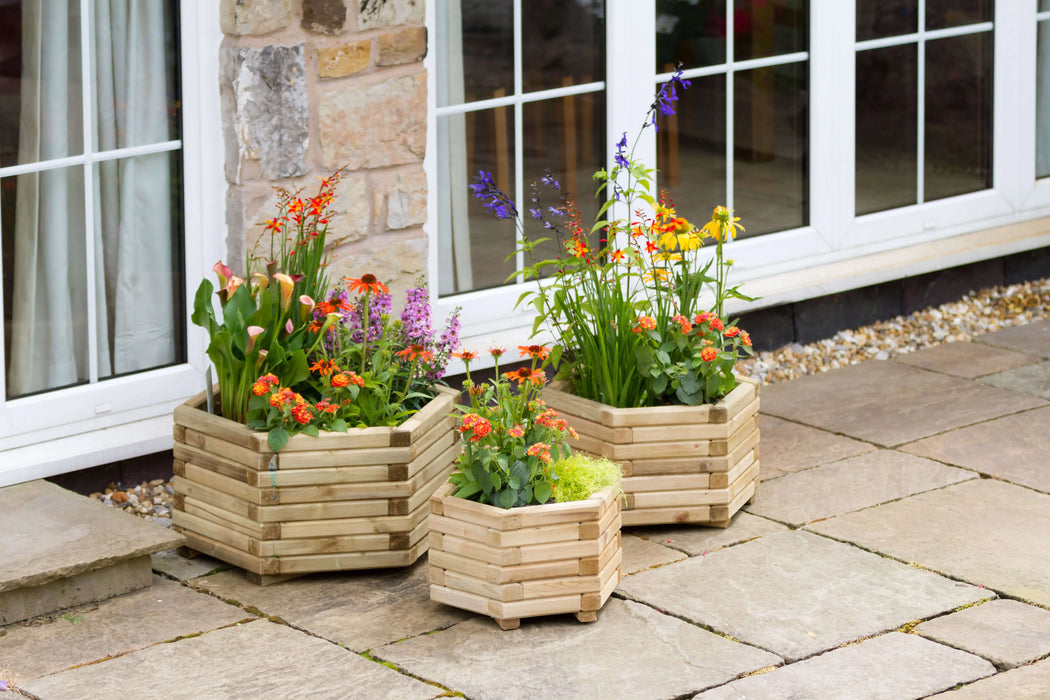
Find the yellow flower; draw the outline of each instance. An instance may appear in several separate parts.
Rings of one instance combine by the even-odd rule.
[[[740,219],[731,215],[733,211],[723,206],[719,206],[714,209],[711,221],[705,225],[701,231],[701,236],[709,236],[717,241],[725,242],[727,234],[735,239],[738,231],[745,231],[744,227],[737,223]]]
[[[662,262],[679,262],[682,258],[679,253],[669,252],[658,252],[653,257],[654,260]]]

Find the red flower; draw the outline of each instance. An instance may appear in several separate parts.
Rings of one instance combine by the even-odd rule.
[[[321,359],[316,361],[310,366],[310,370],[314,371],[323,376],[327,376],[335,372],[339,372],[339,367],[334,364],[335,363],[328,359]]]
[[[488,348],[488,351],[493,357],[498,358],[506,352],[505,348],[501,346],[492,346]]]
[[[540,442],[532,444],[526,451],[527,456],[536,456],[541,462],[546,463],[551,460],[550,450],[549,445]]]
[[[643,330],[651,330],[655,328],[657,322],[652,317],[645,315],[636,318],[636,325],[632,330],[637,333],[641,332]]]
[[[724,332],[724,336],[728,338],[734,337],[740,333],[740,329],[735,326],[731,326],[726,328]]]
[[[508,436],[515,438],[520,438],[524,436],[524,431],[523,427],[519,425],[516,425],[508,429]]]
[[[307,424],[313,419],[313,415],[308,404],[303,403],[299,403],[292,407],[291,412],[292,417],[299,423],[303,425]]]
[[[550,349],[540,345],[531,345],[529,346],[519,346],[520,356],[525,357],[527,356],[534,359],[544,360],[549,356]]]
[[[518,381],[519,385],[528,382],[538,386],[546,382],[546,378],[545,373],[541,370],[534,370],[528,367],[524,367],[514,372],[506,372],[502,375],[509,379]]]
[[[350,378],[345,374],[334,374],[331,378],[330,382],[332,387],[341,388],[348,386],[350,383]]]
[[[467,362],[477,359],[479,355],[477,352],[464,349],[459,349],[461,350],[451,353],[452,356]]]
[[[348,289],[353,292],[376,295],[380,293],[388,293],[389,289],[372,274],[366,274],[358,279],[344,277],[344,281],[346,281]]]
[[[724,324],[722,320],[714,316],[710,321],[710,326],[712,330],[718,331],[722,331],[724,327]]]
[[[409,361],[416,361],[418,358],[425,362],[430,362],[433,358],[433,353],[427,350],[424,345],[418,344],[413,344],[394,354]]]
[[[680,315],[675,315],[671,320],[679,324],[681,328],[682,333],[685,334],[689,333],[692,329],[692,326],[688,320],[684,316]]]
[[[743,332],[741,336],[741,341],[744,346],[748,347],[752,347],[752,342],[750,337],[747,332]]]
[[[718,351],[712,346],[704,347],[701,353],[701,359],[706,362],[711,362],[716,359],[718,355]]]
[[[365,382],[364,378],[351,371],[349,374],[349,379],[350,383],[362,388],[365,386]]]

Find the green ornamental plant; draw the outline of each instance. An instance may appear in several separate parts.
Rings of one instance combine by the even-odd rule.
[[[550,235],[533,237],[510,198],[494,184],[489,173],[480,172],[471,188],[497,218],[514,220],[519,230],[520,249],[531,264],[514,276],[536,281],[536,289],[524,292],[518,302],[531,304],[537,311],[534,334],[545,324],[557,340],[550,357],[559,378],[571,379],[577,395],[620,408],[672,404],[696,405],[715,401],[736,387],[733,368],[740,357],[751,354],[750,336],[724,317],[725,302],[731,298],[752,300],[727,282],[732,261],[725,258],[723,247],[742,228],[730,210],[717,206],[710,222],[699,229],[677,214],[667,195],[652,196],[655,172],[636,160],[624,134],[618,143],[613,169],[596,171],[597,196],[606,198],[594,223],[585,227],[575,204],[549,173],[530,189],[529,216]],[[657,114],[672,114],[678,90],[690,86],[678,70],[660,89],[641,128],[655,127]],[[537,246],[554,236],[560,254],[556,258],[535,260]],[[706,238],[715,242],[715,255],[703,263],[699,257]],[[715,300],[710,308],[699,308],[706,289]]]
[[[617,485],[622,477],[622,469],[620,465],[604,457],[594,457],[581,452],[574,452],[570,455],[555,462],[552,468],[557,486],[554,492],[554,497],[557,502],[568,502],[584,500],[600,490]]]

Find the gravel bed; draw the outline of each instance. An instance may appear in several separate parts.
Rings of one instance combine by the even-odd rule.
[[[1050,316],[1050,278],[1022,284],[992,288],[970,293],[960,300],[859,328],[841,331],[831,338],[804,345],[794,344],[772,351],[761,352],[737,366],[741,372],[769,384],[818,373],[872,359],[884,360],[919,349],[949,342],[965,342],[984,334],[1007,327],[1026,324]],[[95,500],[170,528],[173,490],[170,482],[158,479],[127,488],[112,483],[103,491],[91,495]]]

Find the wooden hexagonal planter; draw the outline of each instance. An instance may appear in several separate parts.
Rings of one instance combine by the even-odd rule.
[[[717,403],[698,406],[666,406],[620,409],[573,395],[565,382],[555,382],[544,389],[542,397],[550,407],[558,411],[581,436],[575,448],[621,463],[624,475],[621,485],[627,497],[622,516],[624,525],[695,523],[726,528],[732,516],[755,495],[759,475],[758,381],[740,376],[738,386]]]
[[[205,394],[199,395],[174,410],[174,529],[185,535],[189,547],[245,569],[250,580],[263,585],[310,572],[410,566],[427,550],[429,498],[448,478],[461,446],[451,416],[458,393],[442,387],[435,398],[399,426],[350,429],[347,433],[323,432],[317,437],[294,435],[277,455],[269,449],[266,434],[204,411]]]
[[[587,500],[504,509],[451,496],[452,486],[448,483],[431,498],[430,588],[432,600],[492,617],[503,630],[518,628],[521,618],[572,612],[582,622],[594,621],[598,612],[618,584],[621,577],[620,496],[612,487],[596,493]]]

